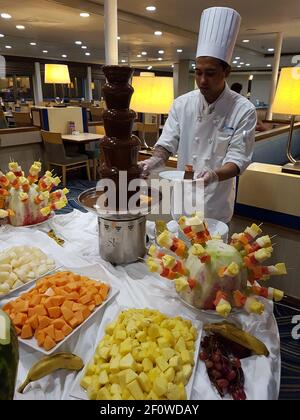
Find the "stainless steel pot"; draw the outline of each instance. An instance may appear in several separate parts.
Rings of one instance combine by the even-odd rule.
[[[99,230],[99,242],[100,254],[103,259],[113,264],[119,265],[132,263],[145,256],[146,252],[146,219],[144,216],[140,216],[134,219],[115,220],[107,218],[98,218]]]

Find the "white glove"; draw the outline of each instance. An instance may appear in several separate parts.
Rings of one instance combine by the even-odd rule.
[[[165,160],[161,157],[154,156],[144,161],[139,162],[138,165],[141,169],[142,171],[141,176],[143,179],[147,179],[150,175],[152,171],[159,168],[164,166],[165,164]]]
[[[219,182],[219,178],[216,172],[209,168],[205,168],[198,174],[197,179],[203,179],[204,183],[205,188],[206,187],[214,183],[218,183]]]

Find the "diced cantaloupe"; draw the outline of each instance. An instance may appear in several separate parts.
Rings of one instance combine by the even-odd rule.
[[[14,324],[14,325],[19,326],[23,326],[25,323],[27,319],[27,315],[24,313],[17,313],[13,320]]]
[[[57,318],[59,319],[55,319],[52,323],[53,324],[55,329],[59,330],[63,330],[62,329],[66,324],[65,320],[62,318]]]
[[[84,307],[83,311],[82,309],[82,314],[84,318],[85,319],[86,319],[90,316],[91,312],[88,307]]]
[[[87,293],[89,294],[86,294],[80,297],[79,302],[85,305],[92,301],[92,299],[93,299],[91,294]]]
[[[54,340],[55,338],[55,329],[53,325],[52,324],[50,325],[46,328],[43,331]]]
[[[39,328],[39,329],[43,329],[47,327],[51,324],[51,319],[49,317],[45,316],[38,316]]]
[[[35,337],[39,346],[42,347],[45,341],[46,335],[47,334],[43,331],[37,331],[35,335]]]
[[[60,307],[58,306],[56,307],[54,307],[48,308],[48,311],[50,318],[57,319],[61,316],[62,313]]]
[[[29,306],[29,302],[24,300],[18,300],[20,301],[16,303],[15,307],[15,311],[18,312],[22,312],[26,313],[28,310]]]
[[[42,296],[37,294],[38,295],[35,295],[30,299],[29,304],[30,307],[34,307],[40,304]]]
[[[65,321],[69,322],[74,316],[74,315],[73,311],[69,309],[66,307],[62,306],[61,309],[62,314],[64,319],[65,319]]]
[[[62,332],[66,335],[64,336],[67,336],[72,333],[73,329],[67,324],[62,328]]]
[[[41,304],[37,305],[36,307],[32,308],[33,310],[33,314],[36,314],[42,316],[46,316],[47,314],[47,312],[45,306]]]
[[[61,330],[55,330],[55,340],[56,342],[60,342],[60,341],[64,340],[65,336]]]
[[[77,327],[81,322],[74,316],[73,318],[69,320],[69,323],[70,325],[73,329]]]
[[[30,318],[29,317],[28,322],[33,329],[34,330],[36,330],[39,326],[38,315],[36,314],[34,315]]]
[[[103,300],[101,295],[100,294],[96,294],[95,296],[94,294],[94,299],[96,306],[100,306],[102,304]]]
[[[23,327],[21,333],[21,338],[24,339],[28,339],[33,337],[33,331],[30,325],[31,324],[26,323]]]
[[[54,347],[55,347],[56,343],[55,342],[51,337],[47,335],[44,342],[43,347],[44,345],[45,350],[49,351],[50,350]]]

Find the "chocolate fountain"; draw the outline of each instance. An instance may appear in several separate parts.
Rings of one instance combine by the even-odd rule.
[[[128,184],[133,180],[140,178],[141,171],[138,165],[138,155],[141,145],[140,140],[132,134],[133,124],[137,114],[129,108],[134,89],[129,83],[134,70],[130,67],[106,66],[103,69],[107,82],[103,88],[103,92],[107,107],[103,117],[106,135],[100,142],[101,155],[100,176],[101,180],[110,180],[114,182],[116,195],[114,208],[110,207],[108,201],[99,205],[99,197],[104,193],[96,189],[87,190],[79,196],[78,201],[84,208],[97,214],[99,223],[99,236],[100,254],[102,258],[114,264],[126,264],[137,261],[139,258],[143,258],[146,252],[146,216],[151,210],[150,205],[159,204],[160,194],[147,188],[146,194],[142,189],[140,193],[139,213],[131,212],[127,202],[136,192],[128,192]],[[119,200],[119,193],[124,193],[127,188],[127,201]],[[125,187],[122,178],[127,173],[127,179]]]

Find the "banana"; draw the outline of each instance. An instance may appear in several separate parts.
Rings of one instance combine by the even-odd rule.
[[[204,329],[206,332],[210,332],[218,334],[225,338],[230,340],[236,343],[241,345],[250,350],[257,355],[269,357],[269,352],[265,344],[250,334],[244,331],[237,327],[233,324],[226,322],[222,322],[220,323],[205,325]]]
[[[34,381],[36,381],[46,376],[59,369],[63,369],[79,371],[85,366],[81,358],[77,356],[70,353],[59,353],[52,356],[45,357],[32,366],[28,373],[27,377],[24,383],[19,387],[18,392],[22,393],[28,384]]]

